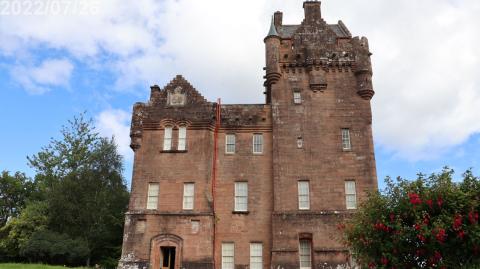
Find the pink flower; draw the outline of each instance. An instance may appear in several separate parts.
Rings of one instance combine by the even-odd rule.
[[[469,220],[471,224],[476,224],[478,221],[478,212],[476,212],[470,211],[468,215]]]
[[[417,237],[422,243],[425,243],[426,241],[426,239],[424,235],[420,234],[418,234]]]
[[[443,203],[443,200],[441,196],[440,195],[437,199],[437,203],[438,207],[441,207]]]
[[[438,232],[435,234],[436,239],[441,243],[443,243],[445,241],[446,237],[446,231],[444,229],[440,228],[436,231]]]
[[[421,200],[419,195],[415,193],[411,193],[409,194],[408,194],[410,201],[411,204],[416,205],[421,204]]]
[[[452,225],[454,230],[458,230],[462,225],[462,216],[460,215],[456,215],[454,219],[453,225]]]
[[[385,266],[387,265],[389,261],[388,260],[387,258],[383,256],[381,259],[381,263]]]

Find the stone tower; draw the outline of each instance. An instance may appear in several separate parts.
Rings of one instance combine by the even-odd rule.
[[[328,24],[322,19],[319,0],[304,2],[305,20],[299,25],[282,25],[282,13],[276,11],[270,32],[265,39],[266,51],[266,100],[272,107],[273,167],[274,202],[272,218],[272,265],[298,269],[297,250],[299,242],[311,249],[315,268],[319,268],[323,262],[340,263],[345,260],[346,250],[339,244],[334,223],[354,212],[356,200],[364,198],[365,191],[377,188],[376,172],[372,137],[370,100],[374,93],[372,89],[370,55],[367,38],[352,38],[350,32],[340,20],[337,24]],[[310,194],[308,204],[303,205],[291,191],[304,188]]]
[[[124,239],[119,268],[154,269],[166,268],[173,269],[254,269],[333,268],[350,263],[348,249],[341,244],[337,224],[354,213],[360,201],[365,198],[366,192],[377,188],[375,164],[371,126],[372,122],[370,100],[373,95],[370,55],[367,38],[353,38],[343,23],[328,24],[322,19],[320,1],[308,1],[303,4],[305,18],[300,25],[283,25],[281,12],[275,12],[268,34],[264,40],[266,48],[265,104],[223,104],[207,101],[183,76],[178,76],[163,88],[152,86],[149,102],[134,104],[131,129],[131,146],[135,153],[130,205],[126,215]]]

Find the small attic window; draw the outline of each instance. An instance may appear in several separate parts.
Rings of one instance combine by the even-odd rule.
[[[284,59],[288,59],[288,54],[284,54]]]

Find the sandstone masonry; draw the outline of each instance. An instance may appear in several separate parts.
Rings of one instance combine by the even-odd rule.
[[[181,76],[177,76],[165,87],[152,86],[150,100],[146,103],[135,103],[133,110],[131,132],[131,147],[135,153],[130,204],[126,215],[123,248],[119,268],[221,269],[273,268],[277,269],[346,268],[352,264],[348,249],[341,244],[337,224],[352,214],[368,190],[376,190],[377,184],[371,125],[372,121],[370,100],[374,94],[371,80],[372,72],[367,38],[352,37],[344,23],[328,24],[322,19],[319,1],[308,1],[303,4],[305,18],[300,25],[282,25],[282,12],[275,12],[269,32],[264,40],[266,47],[265,104],[251,105],[223,105],[205,100],[198,91]]]

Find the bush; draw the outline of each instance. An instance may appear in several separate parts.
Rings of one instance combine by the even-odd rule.
[[[367,268],[475,268],[466,266],[473,266],[480,263],[480,230],[479,221],[480,181],[469,171],[463,174],[463,181],[459,183],[452,182],[453,170],[446,168],[440,173],[431,175],[427,178],[420,174],[416,181],[407,181],[399,178],[395,183],[387,177],[387,189],[382,193],[371,193],[362,206],[350,221],[344,225],[346,242],[350,247],[358,263]]]
[[[32,262],[49,261],[50,264],[56,264],[79,265],[85,261],[89,254],[89,250],[85,241],[80,239],[72,239],[65,235],[46,230],[38,231],[33,234],[21,250],[21,255],[28,257]]]

